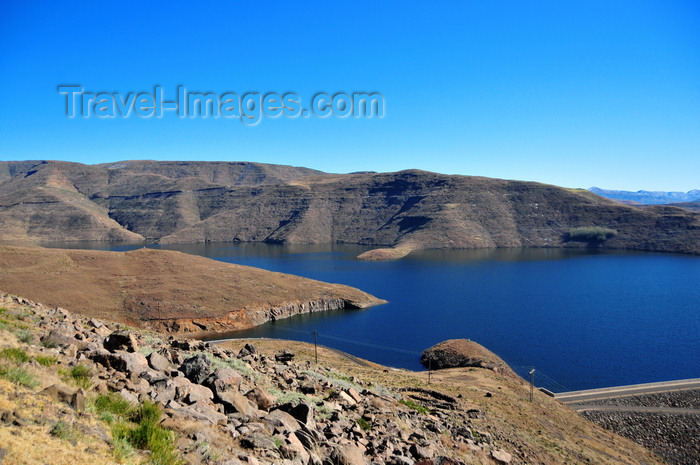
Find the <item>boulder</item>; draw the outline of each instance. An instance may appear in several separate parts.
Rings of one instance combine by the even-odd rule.
[[[238,356],[241,358],[248,356],[254,356],[258,354],[258,352],[255,346],[249,343],[246,343],[244,347],[239,351]]]
[[[244,396],[238,390],[228,390],[230,391],[217,392],[216,397],[217,402],[223,404],[226,413],[241,413],[250,417],[259,417],[259,412],[253,403]]]
[[[277,354],[275,354],[275,361],[283,363],[287,363],[293,360],[295,356],[295,354],[287,349],[284,349],[284,350]]]
[[[269,425],[275,429],[277,433],[295,433],[300,427],[296,419],[288,413],[281,410],[274,410],[264,417],[264,419]]]
[[[123,350],[129,352],[138,352],[138,344],[134,335],[129,331],[120,330],[112,333],[106,337],[103,344],[105,349],[113,353],[116,351]]]
[[[242,447],[250,449],[277,450],[277,445],[273,438],[264,434],[257,432],[255,432],[240,439],[240,443]]]
[[[211,363],[205,354],[198,354],[184,361],[180,368],[180,369],[189,380],[196,384],[201,384],[210,375],[211,369],[210,370]]]
[[[309,425],[313,420],[313,409],[307,402],[302,402],[296,405],[291,403],[287,403],[279,406],[278,409],[283,411],[289,414],[302,424]]]
[[[330,456],[330,460],[333,465],[365,465],[368,463],[365,459],[362,450],[357,446],[349,444],[339,446],[333,449]]]
[[[85,392],[81,389],[75,390],[61,384],[54,384],[41,391],[41,394],[47,395],[49,397],[54,400],[66,403],[72,406],[76,411],[83,411],[85,407]]]
[[[492,458],[498,462],[499,463],[504,465],[509,464],[512,460],[512,455],[502,450],[498,449],[499,450],[492,450],[491,452]]]
[[[172,366],[169,360],[163,355],[157,352],[153,352],[147,357],[148,363],[151,368],[163,372],[169,372]]]
[[[257,386],[251,390],[247,393],[245,395],[247,398],[257,405],[258,409],[265,411],[269,411],[275,403],[276,398],[267,392],[267,391],[260,387]]]
[[[230,368],[219,368],[202,383],[209,388],[215,393],[222,392],[234,389],[238,389],[242,379],[242,376],[236,371]]]

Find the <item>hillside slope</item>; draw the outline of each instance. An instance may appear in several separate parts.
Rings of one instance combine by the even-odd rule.
[[[58,162],[44,162],[30,167],[27,162],[16,162],[0,184],[0,211],[7,219],[9,230],[29,230],[32,238],[43,235],[40,229],[16,227],[22,216],[16,213],[26,188],[41,189],[57,178],[98,211],[107,213],[124,231],[164,243],[259,241],[282,243],[353,243],[379,247],[392,247],[406,253],[413,249],[432,248],[534,247],[591,246],[700,254],[700,214],[675,207],[639,208],[622,205],[584,190],[575,190],[537,183],[440,174],[413,170],[391,173],[324,174],[305,169],[246,163],[164,162],[128,162],[91,166]],[[571,228],[605,227],[617,232],[615,236],[603,241],[572,240],[568,235]],[[51,226],[63,236],[83,239],[92,234],[62,223]],[[46,214],[53,208],[76,208],[65,199],[44,206]],[[11,239],[21,234],[8,235],[0,230],[0,239]],[[92,239],[105,240],[105,235],[94,233]],[[58,237],[46,231],[44,239]]]
[[[660,460],[644,448],[587,421],[555,399],[535,391],[533,403],[529,401],[529,386],[522,379],[480,367],[434,371],[429,385],[426,373],[391,369],[320,347],[316,356],[313,345],[277,340],[234,341],[214,346],[193,340],[167,339],[156,334],[122,330],[111,322],[81,318],[62,309],[48,308],[19,297],[0,293],[0,455],[5,465],[36,463],[74,464],[93,463],[131,463],[176,464],[180,456],[189,465],[300,464],[394,465],[420,463],[426,465],[527,465],[531,464],[662,465]],[[143,441],[134,433],[144,426],[143,418],[133,414],[136,406],[147,407],[152,401],[159,406],[150,410],[152,438]],[[162,429],[175,431],[177,438],[163,434]],[[143,450],[151,448],[150,462]]]
[[[120,252],[4,247],[0,247],[0,289],[89,316],[105,318],[164,331],[198,333],[244,329],[274,319],[284,318],[295,314],[343,308],[363,308],[385,302],[357,289],[254,268],[226,263],[178,252],[148,249]]]

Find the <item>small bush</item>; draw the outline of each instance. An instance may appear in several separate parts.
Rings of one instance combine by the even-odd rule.
[[[118,463],[122,463],[126,461],[134,455],[134,448],[125,437],[113,437],[111,442],[112,448],[112,454]]]
[[[72,379],[76,385],[84,389],[88,389],[91,383],[92,371],[89,367],[82,365],[76,365],[70,369],[69,374]]]
[[[35,358],[36,362],[40,365],[45,367],[49,367],[54,365],[58,363],[58,361],[56,357],[52,356],[36,356]]]
[[[114,396],[99,396],[95,403],[96,409],[104,415],[119,415],[123,417],[129,417],[136,425],[122,421],[115,421],[112,425],[113,445],[115,449],[115,454],[122,455],[129,452],[127,448],[131,447],[150,451],[149,460],[152,465],[179,465],[183,463],[175,444],[176,437],[174,432],[165,429],[160,426],[160,419],[162,415],[161,409],[156,403],[144,402],[138,409],[134,410],[126,403],[122,403]]]
[[[595,243],[601,243],[617,235],[617,231],[613,229],[602,227],[592,226],[590,227],[579,227],[568,230],[568,240]]]
[[[151,424],[158,424],[160,421],[162,413],[159,405],[151,402],[145,402],[140,405],[133,419],[136,422],[140,424],[148,423]]]
[[[111,418],[118,417],[124,419],[130,419],[134,414],[134,409],[131,404],[119,395],[114,393],[109,393],[111,394],[98,396],[94,403],[95,410],[100,414],[108,414],[114,416]]]
[[[19,348],[4,348],[0,353],[0,357],[13,361],[17,363],[22,363],[29,362],[30,358],[25,351]]]
[[[357,422],[361,429],[368,431],[372,429],[372,427],[370,423],[363,418],[359,418]]]
[[[0,366],[0,376],[10,382],[30,388],[35,388],[40,384],[33,375],[21,367],[9,367]]]
[[[34,341],[34,336],[31,332],[24,330],[18,332],[17,336],[19,341],[26,344],[32,344]]]
[[[41,344],[43,347],[51,349],[52,348],[56,348],[60,345],[58,340],[50,335],[45,337],[41,340]]]
[[[77,440],[77,434],[65,421],[59,421],[51,428],[50,433],[51,435],[60,439],[68,441],[74,444]]]

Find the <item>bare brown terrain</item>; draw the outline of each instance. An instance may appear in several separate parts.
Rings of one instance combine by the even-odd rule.
[[[386,173],[327,174],[304,168],[253,163],[129,161],[98,165],[51,161],[0,162],[0,241],[35,241],[59,240],[136,241],[147,239],[162,243],[255,242],[298,244],[360,243],[376,250],[361,258],[373,260],[399,258],[417,249],[520,247],[599,247],[700,254],[700,213],[677,207],[664,206],[637,208],[610,200],[583,189],[568,189],[539,183],[441,174],[415,170]],[[615,232],[602,240],[588,240],[568,234],[575,228],[599,228]]]
[[[80,314],[118,321],[138,326],[173,332],[199,333],[243,329],[274,319],[284,318],[294,314],[343,308],[363,308],[385,302],[357,289],[254,268],[226,263],[173,251],[142,249],[126,252],[114,252],[12,247],[0,247],[0,289],[54,306],[59,306]]]

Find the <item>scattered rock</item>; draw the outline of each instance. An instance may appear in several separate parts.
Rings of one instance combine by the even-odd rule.
[[[492,458],[501,464],[509,464],[512,460],[512,455],[502,450],[498,449],[499,450],[492,450],[491,453]]]
[[[284,349],[283,351],[277,354],[275,354],[275,359],[277,362],[286,363],[291,362],[294,358],[295,356],[296,355],[287,349]]]

